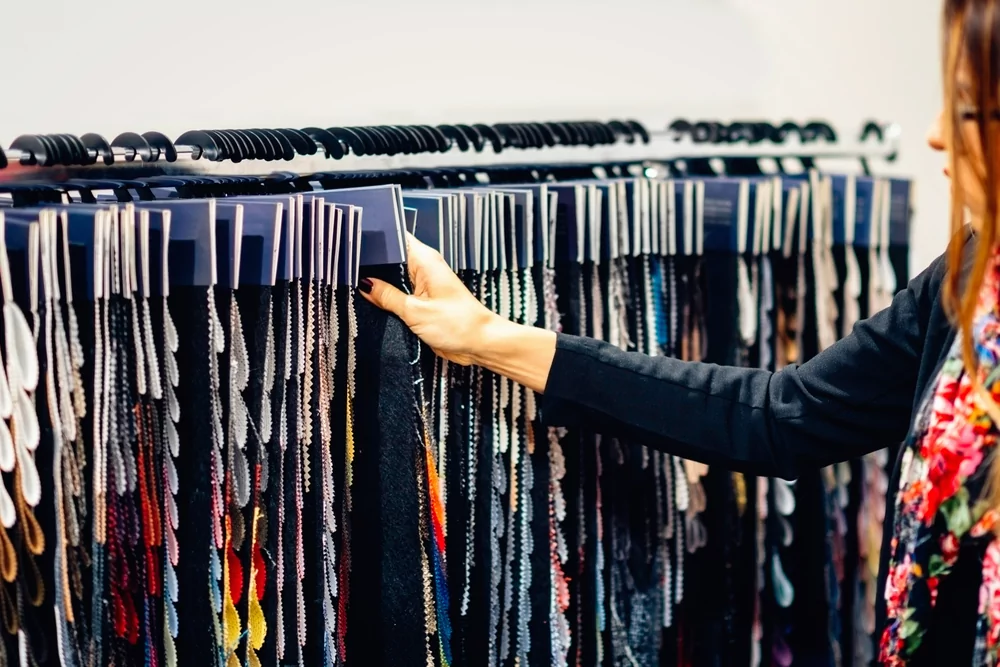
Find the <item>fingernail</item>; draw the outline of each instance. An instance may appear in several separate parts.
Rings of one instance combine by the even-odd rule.
[[[360,291],[367,294],[371,293],[373,287],[373,283],[369,278],[364,278],[360,280],[359,287]]]

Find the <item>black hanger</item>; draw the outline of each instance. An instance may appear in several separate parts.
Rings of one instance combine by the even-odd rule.
[[[77,136],[70,134],[58,134],[53,136],[60,138],[67,149],[70,160],[72,165],[89,165],[96,161],[92,159],[86,147],[83,143]]]
[[[400,135],[405,138],[404,145],[406,154],[420,154],[428,151],[427,141],[423,134],[415,128],[403,125],[405,126],[394,126]]]
[[[539,122],[529,123],[541,137],[543,145],[549,147],[555,147],[558,143],[558,139],[555,135],[552,130],[547,124]]]
[[[594,173],[593,166],[589,165],[573,164],[566,164],[564,165],[550,165],[545,170],[545,175],[548,179],[558,181],[566,181],[585,180],[594,178]]]
[[[754,143],[755,135],[754,124],[749,122],[737,121],[727,126],[725,134],[729,143],[737,143],[744,142],[748,144]]]
[[[735,176],[760,176],[764,173],[760,166],[758,158],[750,156],[740,156],[734,157],[724,158],[725,170],[726,175]]]
[[[716,177],[720,175],[712,166],[710,161],[711,157],[696,157],[692,158],[684,158],[684,166],[682,170],[686,176]]]
[[[285,149],[281,141],[277,140],[277,135],[272,134],[268,131],[258,128],[243,129],[242,131],[258,141],[262,145],[264,152],[264,159],[270,161],[285,159]],[[294,157],[294,152],[289,144],[288,150]]]
[[[275,172],[261,179],[264,191],[270,194],[285,194],[299,192],[308,192],[313,189],[307,178],[297,173],[287,172]]]
[[[48,140],[57,146],[56,151],[60,158],[58,163],[65,166],[77,164],[78,157],[75,152],[71,144],[65,139],[63,135],[57,134],[45,135]]]
[[[289,160],[294,158],[295,152],[291,145],[288,141],[272,130],[260,128],[243,129],[243,131],[263,143],[265,154],[264,160]]]
[[[242,152],[241,155],[242,159],[266,159],[267,149],[260,139],[243,130],[238,130],[232,129],[224,131],[232,138],[234,138]]]
[[[860,135],[859,140],[862,143],[866,142],[870,135],[874,135],[880,144],[884,141],[883,129],[880,124],[873,120],[869,120],[864,125]]]
[[[485,145],[485,140],[479,130],[471,126],[462,124],[458,124],[454,126],[464,134],[471,144],[475,149],[477,153],[481,153]]]
[[[755,122],[750,125],[752,125],[752,133],[753,137],[750,143],[769,142],[775,142],[777,130],[770,122]]]
[[[680,141],[686,137],[690,139],[692,136],[693,127],[691,123],[684,119],[675,119],[670,125],[668,129],[674,136],[674,141]]]
[[[457,180],[449,169],[430,169],[414,171],[409,171],[399,174],[398,178],[402,186],[412,189],[445,188],[459,187]]]
[[[585,145],[588,140],[587,134],[582,129],[577,122],[569,121],[561,123],[569,133],[570,146],[578,146]]]
[[[725,141],[721,131],[722,125],[714,121],[699,121],[693,126],[692,133],[692,138],[695,143],[704,143],[717,144]]]
[[[419,138],[419,148],[418,153],[428,153],[437,152],[438,148],[438,139],[427,127],[419,125],[404,126],[410,132],[415,136]]]
[[[523,147],[522,138],[519,132],[516,132],[511,125],[504,123],[493,125],[493,128],[501,138],[503,148],[519,147]]]
[[[187,186],[189,182],[186,178],[175,176],[164,176],[153,176],[142,179],[150,189],[172,189],[176,191],[180,188]]]
[[[577,126],[576,122],[564,121],[559,123],[564,129],[568,137],[568,145],[573,146],[579,146],[584,145],[586,138],[582,130]]]
[[[591,146],[603,146],[607,141],[607,127],[602,123],[588,120],[583,123],[584,126],[590,134],[590,140],[595,143]],[[613,131],[611,136],[614,136]]]
[[[532,167],[527,165],[495,165],[481,169],[479,173],[485,174],[489,183],[498,185],[529,182],[535,180]],[[475,173],[471,174],[473,183],[478,182],[475,177]]]
[[[520,130],[526,141],[528,147],[539,149],[545,147],[546,143],[543,135],[532,123],[515,123],[515,127]]]
[[[380,135],[387,144],[389,148],[386,154],[392,156],[404,153],[404,144],[399,134],[395,129],[385,126],[373,126],[371,129]]]
[[[395,126],[401,136],[405,138],[405,143],[408,154],[421,154],[431,151],[430,141],[429,137],[417,127],[404,125]]]
[[[571,137],[568,130],[562,123],[556,122],[546,122],[542,125],[547,128],[552,135],[556,139],[557,145],[565,146],[570,145]]]
[[[374,143],[376,148],[376,155],[385,156],[392,156],[397,155],[400,151],[391,135],[380,128],[375,126],[354,127],[355,130],[363,133],[367,133]]]
[[[519,123],[509,123],[508,126],[513,132],[517,142],[515,147],[524,150],[535,146],[535,138],[524,126]]]
[[[223,130],[209,130],[208,133],[215,136],[216,140],[224,145],[226,150],[226,154],[224,159],[229,161],[238,162],[243,159],[243,152],[241,143],[237,142],[236,138],[232,136],[227,132]]]
[[[231,129],[227,131],[236,137],[242,144],[245,150],[243,159],[268,160],[273,159],[269,140],[265,140],[259,135],[253,133],[249,130],[245,129]]]
[[[213,176],[204,176],[208,183],[208,187],[212,197],[217,198],[223,198],[231,196],[238,192],[240,182],[238,177],[230,176]]]
[[[523,123],[510,123],[511,127],[521,136],[522,146],[523,149],[534,148],[539,148],[544,145],[540,136],[537,136],[533,130],[527,125]]]
[[[815,141],[821,138],[831,143],[837,142],[837,136],[835,131],[828,123],[821,121],[811,121],[802,129],[801,133],[804,141],[809,142]]]
[[[409,137],[410,154],[421,154],[433,151],[436,145],[436,139],[420,126],[415,126],[405,125],[403,126],[398,126],[399,131]]]
[[[376,127],[387,139],[391,144],[393,152],[391,155],[400,154],[408,154],[410,141],[409,136],[404,133],[397,127],[384,125],[380,125]]]
[[[61,142],[56,141],[51,135],[39,135],[39,139],[48,149],[49,154],[54,165],[64,165],[69,161],[69,157],[63,147]]]
[[[389,156],[393,156],[401,153],[401,147],[398,146],[394,136],[378,126],[365,126],[358,129],[366,131],[373,137],[379,151],[378,155]]]
[[[18,150],[29,155],[26,162],[22,159],[22,164],[45,166],[56,164],[59,158],[54,147],[49,144],[41,135],[21,135],[12,142],[9,148],[13,150]]]
[[[265,130],[276,136],[281,141],[287,142],[284,155],[286,160],[291,160],[296,155],[314,155],[317,151],[316,140],[301,130],[290,128],[279,128],[281,129]],[[290,157],[286,148],[291,147],[292,153]]]
[[[201,197],[202,177],[195,175],[184,175],[182,176],[156,176],[143,179],[146,184],[151,188],[166,189],[173,189],[180,199],[184,199],[197,198]]]
[[[478,130],[485,139],[490,142],[495,153],[501,153],[503,149],[503,141],[499,134],[493,127],[483,124],[476,124],[472,126]]]
[[[599,145],[609,145],[614,144],[616,139],[615,136],[614,131],[609,128],[605,122],[594,121],[587,124],[591,127]]]
[[[633,144],[635,141],[635,135],[630,127],[620,121],[612,120],[607,123],[608,127],[615,133],[616,137],[623,137],[626,144]]]
[[[206,132],[201,130],[194,130],[186,132],[176,139],[176,145],[190,146],[198,150],[191,156],[195,159],[203,158],[210,161],[218,161],[224,149],[216,142],[215,138]],[[112,144],[118,146],[118,139],[125,135],[120,135]],[[143,142],[147,147],[148,145],[143,138]]]
[[[778,144],[783,144],[789,135],[793,133],[798,135],[800,142],[805,142],[805,138],[803,134],[802,129],[797,123],[790,121],[786,121],[779,127],[775,131],[772,135],[772,140]]]
[[[868,139],[870,135],[874,135],[879,143],[883,143],[884,139],[883,128],[879,123],[873,120],[868,120],[864,125],[860,134],[859,143],[865,143]],[[863,155],[858,158],[863,172],[867,176],[871,176],[871,169],[868,158]],[[896,153],[894,152],[885,157],[888,162],[893,162],[896,158]]]
[[[335,135],[328,130],[315,127],[309,127],[301,130],[314,141],[323,146],[327,157],[331,157],[338,160],[343,158],[346,154],[346,147],[339,137]]]
[[[119,202],[129,202],[134,201],[130,191],[135,191],[141,201],[153,201],[155,198],[146,179],[70,179],[59,185],[67,190],[75,190],[80,194],[81,200],[87,203],[96,203],[96,198],[93,194],[93,190],[112,190]]]
[[[0,193],[10,193],[14,207],[24,207],[37,206],[43,204],[62,204],[63,190],[51,184],[36,182],[19,182],[17,183],[0,183]]]
[[[600,131],[604,145],[613,145],[617,143],[618,139],[617,133],[611,127],[608,123],[602,122],[597,122],[595,127]]]
[[[464,133],[460,131],[457,127],[449,125],[437,125],[438,129],[456,145],[463,152],[467,152],[470,146],[470,143]]]
[[[442,131],[435,127],[427,125],[423,125],[422,127],[433,136],[437,144],[437,151],[443,153],[451,149],[451,141],[447,138]]]
[[[367,155],[368,145],[362,137],[349,128],[331,127],[325,130],[340,140],[343,145],[349,148],[352,153],[359,156]],[[311,128],[304,130],[308,133]]]
[[[650,144],[650,136],[646,128],[639,122],[633,119],[626,119],[624,122],[632,129],[633,133],[641,139],[643,144]]]
[[[47,150],[50,161],[56,165],[65,165],[70,162],[70,157],[62,141],[57,141],[54,135],[37,135],[39,140],[44,144]]]
[[[143,136],[133,132],[126,132],[118,135],[111,142],[112,148],[123,148],[128,149],[132,152],[125,154],[125,162],[131,162],[138,158],[143,162],[149,162],[152,158],[153,150],[148,141]]]
[[[222,146],[224,150],[224,154],[220,156],[222,160],[237,161],[242,159],[240,153],[240,147],[233,138],[223,131],[217,130],[206,130],[207,133],[214,137],[217,143]]]
[[[588,121],[583,121],[578,123],[578,126],[583,133],[585,138],[584,140],[586,145],[591,148],[602,143],[601,136],[601,131],[595,122]]]
[[[384,156],[392,156],[398,154],[394,144],[388,135],[384,133],[376,127],[364,126],[352,127],[355,131],[368,136],[375,146],[375,155]]]
[[[161,157],[168,162],[175,162],[177,158],[177,153],[173,143],[166,135],[152,130],[141,135],[151,150],[151,159],[155,162]]]

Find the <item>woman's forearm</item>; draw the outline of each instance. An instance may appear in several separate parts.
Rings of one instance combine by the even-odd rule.
[[[539,328],[522,325],[497,317],[485,325],[481,339],[472,353],[473,363],[504,376],[528,388],[540,393],[544,391],[555,353],[557,337],[554,332]]]

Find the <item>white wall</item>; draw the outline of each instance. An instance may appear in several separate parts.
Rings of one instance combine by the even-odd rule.
[[[3,0],[0,8],[3,109],[0,113],[0,140],[5,146],[20,133],[95,131],[111,138],[120,131],[157,129],[173,137],[186,129],[420,122],[457,122],[634,117],[654,126],[678,117],[804,119],[821,116],[851,134],[869,117],[899,122],[904,128],[902,158],[892,171],[915,177],[918,183],[912,265],[918,270],[944,249],[947,190],[941,174],[942,159],[925,148],[924,134],[939,105],[938,0],[507,0],[490,3],[473,0],[339,2],[335,0],[174,0],[163,3],[117,0]]]

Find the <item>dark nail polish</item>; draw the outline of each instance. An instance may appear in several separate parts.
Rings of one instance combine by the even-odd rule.
[[[367,294],[371,293],[373,287],[373,283],[369,278],[364,278],[360,280],[359,287],[360,291]]]

